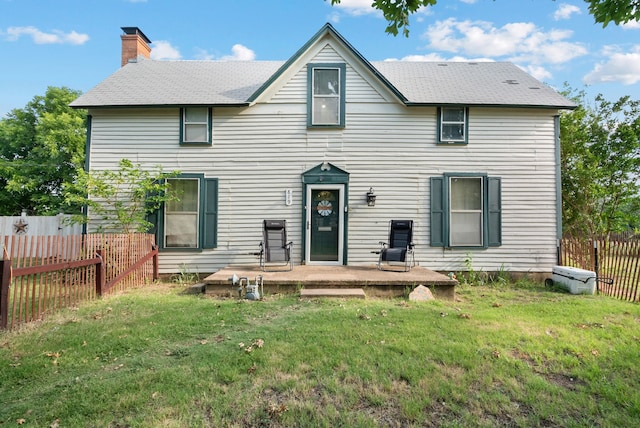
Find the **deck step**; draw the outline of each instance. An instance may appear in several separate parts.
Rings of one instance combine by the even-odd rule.
[[[304,288],[300,290],[300,297],[303,298],[334,297],[340,297],[359,298],[364,299],[366,296],[364,290],[361,288]]]

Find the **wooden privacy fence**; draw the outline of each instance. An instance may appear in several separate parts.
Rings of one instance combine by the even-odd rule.
[[[640,300],[640,242],[636,240],[588,239],[565,238],[560,241],[559,256],[559,265],[571,266],[596,272],[598,292],[614,297],[635,302]]]
[[[94,299],[99,296],[148,283],[158,278],[158,251],[152,234],[89,234],[69,236],[6,236],[0,239],[0,282],[0,329],[11,329],[25,323],[43,318],[47,314],[64,307],[73,307],[82,301]]]

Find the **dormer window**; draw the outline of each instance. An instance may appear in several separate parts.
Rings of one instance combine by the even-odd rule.
[[[308,106],[308,127],[344,127],[345,114],[344,110],[345,98],[344,85],[346,70],[345,64],[308,64],[308,91],[309,95]]]
[[[211,134],[211,123],[212,113],[210,108],[202,107],[190,107],[181,109],[181,144],[205,144],[210,145],[212,141]]]

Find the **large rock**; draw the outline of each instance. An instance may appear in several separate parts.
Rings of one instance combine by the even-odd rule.
[[[418,285],[409,295],[409,301],[426,301],[433,300],[434,297],[430,289],[422,285]]]

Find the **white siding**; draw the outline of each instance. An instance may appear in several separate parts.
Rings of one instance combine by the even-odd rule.
[[[469,144],[465,146],[436,146],[436,107],[407,107],[395,101],[392,94],[359,67],[348,65],[346,84],[346,125],[343,130],[307,129],[307,103],[306,66],[294,71],[268,99],[246,108],[214,108],[213,143],[211,147],[179,147],[179,110],[175,108],[132,110],[92,110],[91,168],[113,168],[122,157],[151,166],[161,163],[166,170],[178,169],[185,173],[200,173],[219,179],[218,248],[197,253],[165,252],[161,254],[161,272],[176,271],[181,264],[188,264],[191,271],[212,272],[228,264],[257,263],[254,253],[261,239],[261,221],[265,218],[287,219],[296,263],[302,259],[302,173],[326,161],[350,173],[348,204],[348,264],[374,263],[378,241],[387,239],[389,219],[408,218],[415,221],[416,259],[420,265],[437,270],[451,271],[463,269],[469,251],[429,247],[429,179],[447,172],[476,172],[502,177],[502,246],[472,252],[474,268],[490,271],[502,268],[516,272],[550,271],[555,260],[556,210],[555,179],[554,110],[470,108]],[[351,58],[327,45],[306,62],[343,62]],[[376,207],[367,207],[365,195],[372,186],[377,196]],[[293,190],[293,205],[285,206],[285,189]]]

